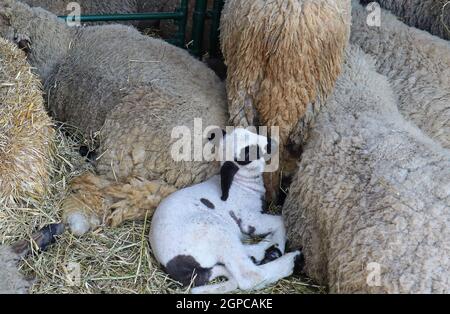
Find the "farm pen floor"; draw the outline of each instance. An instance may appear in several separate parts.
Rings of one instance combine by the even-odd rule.
[[[48,251],[30,256],[22,261],[20,265],[22,272],[34,282],[30,293],[188,293],[188,289],[171,280],[161,270],[152,255],[147,239],[150,218],[145,221],[130,222],[116,229],[103,228],[79,238],[73,236],[66,231]],[[33,231],[47,224],[60,221],[60,203],[68,191],[68,184],[72,178],[89,169],[90,165],[78,154],[78,148],[83,141],[80,136],[64,136],[64,130],[58,129],[56,171],[52,180],[51,193],[42,202],[18,208],[5,208],[0,211],[0,244],[8,244],[20,239],[29,238]],[[257,293],[278,293],[282,294],[321,293],[324,289],[309,283],[303,278],[291,277]],[[71,281],[72,275],[79,271],[79,282]]]

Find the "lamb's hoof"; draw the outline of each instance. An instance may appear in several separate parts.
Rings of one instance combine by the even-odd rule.
[[[294,273],[303,273],[304,271],[305,262],[305,258],[302,252],[300,250],[300,254],[297,256],[296,257],[294,263]]]
[[[89,222],[88,220],[83,214],[75,212],[76,213],[72,213],[67,216],[67,223],[72,234],[76,236],[81,236],[85,234],[90,231],[91,227]]]
[[[266,264],[275,260],[279,258],[283,255],[281,251],[275,246],[273,246],[266,250],[264,259],[261,261],[260,265]]]

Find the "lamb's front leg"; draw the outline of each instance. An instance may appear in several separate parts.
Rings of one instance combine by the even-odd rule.
[[[236,216],[233,212],[231,214],[240,227],[243,233],[252,236],[266,236],[266,239],[275,244],[283,255],[285,251],[286,239],[286,232],[282,216],[265,214],[258,212],[243,212],[239,213],[241,217]]]

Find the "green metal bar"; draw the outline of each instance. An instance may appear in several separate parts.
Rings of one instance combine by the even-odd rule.
[[[177,20],[181,20],[185,19],[186,15],[182,12],[162,12],[158,13],[148,13],[126,14],[119,14],[97,15],[84,15],[80,16],[80,22],[91,22],[114,21],[119,21],[142,20],[165,20],[170,19]],[[59,18],[64,19],[70,19],[74,16],[59,16]],[[182,0],[183,2],[188,0]]]
[[[211,14],[211,20],[212,18],[211,26],[210,39],[209,56],[212,58],[217,58],[221,56],[220,41],[220,21],[221,15],[224,5],[224,0],[214,0],[213,7]]]
[[[188,0],[181,0],[180,6],[176,11],[176,13],[180,14],[182,16],[178,21],[178,30],[175,36],[175,39],[173,43],[174,44],[180,47],[184,47],[186,40],[186,32],[188,16]]]
[[[192,54],[198,57],[200,57],[202,53],[203,39],[204,32],[207,7],[207,0],[196,0],[195,5],[193,16],[193,24],[192,35],[193,45],[191,51]]]

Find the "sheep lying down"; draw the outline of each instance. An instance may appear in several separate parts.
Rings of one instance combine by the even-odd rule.
[[[367,22],[368,11],[355,0],[353,1],[351,43],[360,46],[364,52],[375,58],[377,71],[384,75],[388,78],[395,93],[399,100],[398,104],[400,112],[409,120],[415,123],[419,128],[446,148],[450,148],[450,42],[432,35],[428,33],[406,25],[386,10],[381,10],[381,26],[370,26]]]
[[[343,73],[338,80],[334,94],[322,107],[312,131],[312,137],[304,149],[298,172],[291,185],[290,192],[283,209],[288,237],[294,247],[302,247],[305,255],[305,272],[321,284],[328,285],[332,293],[450,293],[450,210],[450,151],[443,148],[400,114],[397,107],[397,99],[387,78],[376,72],[373,60],[356,47],[352,47],[348,53]]]
[[[265,167],[265,155],[269,144],[267,138],[242,129],[237,129],[232,133],[227,135],[220,142],[218,152],[224,152],[226,147],[236,147],[232,154],[233,160],[222,162],[220,174],[204,182],[174,193],[160,203],[153,217],[150,233],[150,241],[153,252],[168,274],[174,279],[188,286],[195,275],[193,293],[225,293],[238,289],[253,290],[262,288],[292,274],[297,260],[301,256],[299,251],[288,253],[275,260],[262,265],[256,265],[265,259],[267,250],[273,247],[283,255],[286,241],[282,217],[262,213],[263,200],[265,192],[262,174]],[[244,237],[265,235],[265,239],[257,244],[243,244]],[[227,281],[213,285],[206,284],[217,277],[226,277]],[[256,158],[251,157],[251,146],[256,147]]]
[[[62,203],[63,219],[74,233],[80,235],[96,228],[101,224],[116,226],[129,219],[142,219],[149,211],[150,215],[162,199],[175,190],[201,182],[218,172],[219,164],[196,160],[191,156],[181,161],[175,161],[169,148],[178,139],[172,136],[172,131],[178,127],[185,127],[191,135],[195,134],[195,118],[205,128],[212,125],[224,127],[228,118],[224,85],[211,69],[184,50],[157,39],[142,35],[131,27],[120,25],[94,26],[78,28],[71,28],[51,13],[39,8],[33,8],[13,0],[0,0],[0,35],[15,42],[15,33],[30,40],[30,52],[27,58],[43,79],[49,110],[55,119],[77,127],[87,135],[98,134],[98,157],[95,162],[95,172],[83,174],[71,183],[71,193]]]

